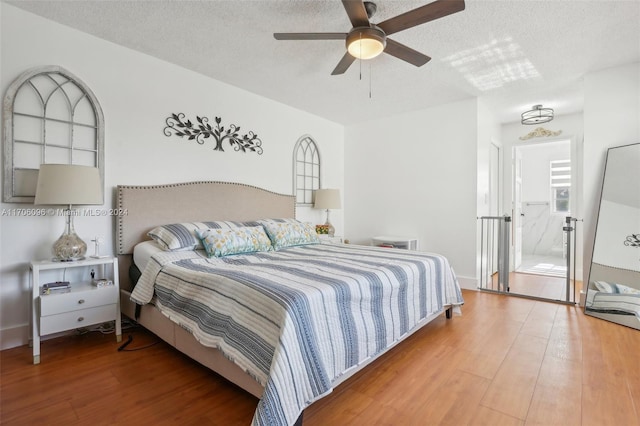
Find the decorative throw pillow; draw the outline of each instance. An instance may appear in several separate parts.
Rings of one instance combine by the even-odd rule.
[[[204,247],[209,257],[221,257],[229,255],[264,251],[268,251],[272,249],[271,241],[265,232],[262,226],[246,227],[231,229],[205,229],[207,230],[196,229],[196,233],[201,240]]]
[[[275,250],[287,247],[321,243],[314,227],[308,223],[304,223],[294,219],[268,219],[259,221],[264,227],[270,239]]]
[[[219,229],[234,229],[245,226],[242,222],[220,221],[208,221],[204,222],[178,223],[159,226],[148,232],[148,236],[157,242],[165,251],[191,250],[204,248],[199,238],[195,233],[196,228],[203,230],[212,228]]]

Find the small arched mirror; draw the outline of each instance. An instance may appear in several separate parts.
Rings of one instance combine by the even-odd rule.
[[[608,150],[602,188],[592,260],[587,289],[585,304],[585,313],[600,318],[635,328],[640,330],[640,143],[611,148]]]
[[[311,136],[305,135],[298,139],[294,147],[293,166],[294,173],[293,178],[293,190],[296,197],[296,205],[313,206],[313,197],[314,191],[320,188],[320,155],[317,144]]]

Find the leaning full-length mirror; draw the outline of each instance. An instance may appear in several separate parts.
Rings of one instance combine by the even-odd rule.
[[[588,283],[585,306],[585,313],[607,320],[635,328],[640,330],[640,143],[611,148],[608,151],[602,189],[592,261]]]

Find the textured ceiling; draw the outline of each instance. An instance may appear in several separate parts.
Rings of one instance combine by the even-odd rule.
[[[170,62],[260,95],[343,124],[350,124],[472,97],[481,97],[502,122],[518,121],[520,113],[539,102],[563,115],[582,110],[582,79],[587,72],[640,61],[640,1],[528,0],[467,0],[464,11],[394,34],[391,38],[433,58],[419,69],[386,54],[361,64],[357,60],[344,75],[329,75],[345,52],[344,41],[275,41],[272,32],[347,32],[351,26],[341,2],[330,0],[139,1],[99,0],[59,1],[6,1],[10,4],[93,35]],[[377,0],[378,10],[371,22],[379,22],[430,2],[407,0],[399,1]]]

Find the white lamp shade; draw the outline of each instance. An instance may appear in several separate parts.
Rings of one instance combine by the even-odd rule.
[[[77,165],[61,164],[42,164],[39,171],[34,204],[45,205],[99,205],[103,204],[103,189],[99,169],[95,167]]]
[[[318,209],[341,209],[341,204],[340,191],[337,189],[320,189],[315,191],[315,200],[314,207]]]

